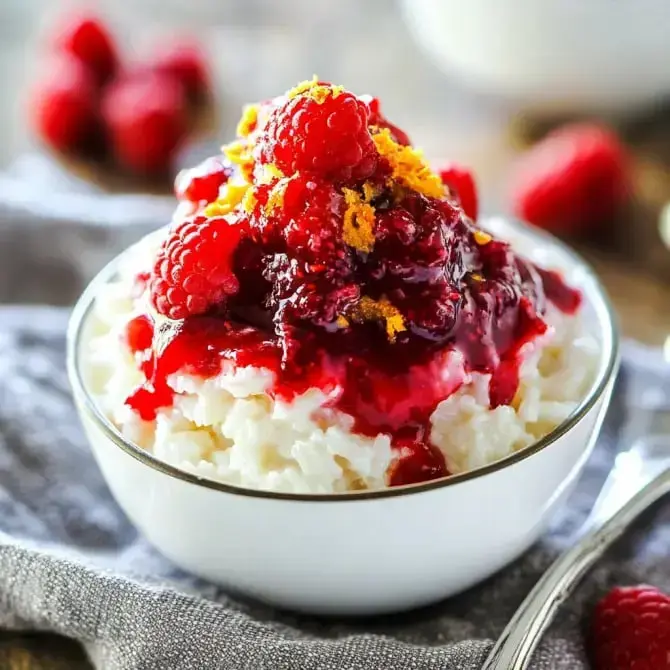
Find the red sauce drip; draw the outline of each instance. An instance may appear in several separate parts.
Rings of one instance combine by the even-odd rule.
[[[397,457],[388,476],[390,485],[410,484],[448,475],[442,453],[430,442],[431,416],[438,404],[455,392],[471,372],[491,374],[489,394],[491,407],[512,404],[517,390],[523,348],[547,330],[543,317],[548,301],[569,315],[576,311],[582,298],[554,272],[541,270],[513,253],[509,245],[481,233],[454,203],[413,193],[399,195],[387,187],[388,170],[382,162],[374,185],[374,246],[363,250],[351,248],[342,238],[345,198],[339,186],[297,173],[285,188],[282,207],[266,207],[270,185],[259,185],[248,224],[249,236],[235,249],[234,270],[241,289],[218,312],[159,325],[150,339],[148,317],[135,318],[128,326],[128,341],[148,381],[126,401],[145,421],[154,419],[159,408],[172,405],[173,396],[166,379],[178,371],[203,377],[218,375],[225,360],[238,367],[251,366],[267,368],[276,374],[271,396],[288,400],[316,386],[329,396],[329,406],[354,418],[353,430],[365,436],[389,435]],[[355,315],[364,298],[377,307],[391,305],[402,327],[389,329],[388,317],[374,312]],[[138,286],[146,285],[146,277],[139,277]]]
[[[393,442],[394,446],[402,456],[391,467],[388,482],[390,486],[399,486],[428,481],[449,475],[442,453],[430,441],[424,430],[413,436],[404,437],[400,434],[395,434]]]
[[[449,346],[427,346],[415,340],[396,348],[372,325],[347,336],[306,329],[297,337],[291,361],[286,361],[280,338],[262,327],[233,322],[216,316],[193,317],[185,321],[163,323],[154,333],[150,316],[139,316],[128,322],[127,340],[148,380],[126,402],[145,420],[153,420],[158,409],[173,404],[173,392],[166,381],[171,374],[181,372],[206,378],[218,374],[225,360],[239,367],[252,366],[274,371],[276,381],[270,392],[274,397],[290,400],[313,386],[331,395],[330,406],[354,417],[354,432],[373,437],[381,433],[389,434],[398,457],[389,474],[389,484],[393,486],[428,481],[448,474],[442,453],[430,442],[430,417],[438,404],[458,389],[464,380],[462,375],[445,372],[453,348],[461,352],[465,371],[491,372],[490,397],[492,407],[512,403],[518,385],[519,363],[517,354],[522,346],[547,329],[544,321],[533,315],[527,300],[522,298],[514,318],[496,320],[496,336],[489,342],[491,313],[467,308],[468,300],[464,300],[455,334]],[[545,272],[539,286],[562,311],[576,310],[578,293],[566,286],[555,273],[548,273],[551,283],[544,285]],[[479,330],[473,330],[472,314],[478,317]]]
[[[546,270],[537,268],[542,280],[546,296],[558,309],[567,314],[575,314],[582,303],[582,296],[580,292],[568,286],[558,272],[551,270]]]
[[[141,315],[130,320],[126,327],[126,337],[129,348],[133,354],[142,353],[152,347],[154,330],[152,319],[147,315]]]

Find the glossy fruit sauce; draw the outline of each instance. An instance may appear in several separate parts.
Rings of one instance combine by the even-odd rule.
[[[215,220],[201,245],[191,226],[183,239],[174,233],[150,277],[140,277],[159,313],[162,307],[192,312],[179,321],[153,313],[134,318],[127,326],[127,341],[148,380],[126,400],[144,420],[153,420],[158,409],[174,402],[167,378],[176,371],[207,378],[220,373],[222,362],[270,369],[275,377],[268,394],[288,401],[311,388],[321,389],[329,398],[327,406],[354,417],[353,431],[366,436],[389,434],[397,455],[387,479],[390,486],[431,480],[448,474],[442,454],[430,441],[430,417],[439,403],[459,389],[471,371],[490,374],[490,407],[511,404],[518,387],[522,347],[544,333],[547,301],[569,315],[579,308],[581,297],[554,272],[541,270],[515,254],[508,244],[492,238],[465,215],[456,197],[425,164],[404,133],[382,118],[378,102],[338,92],[334,86],[312,83],[313,88],[266,103],[263,123],[252,118],[234,150],[227,153],[232,163],[208,162],[215,174],[207,178],[207,166],[198,168],[190,185],[182,175],[180,193],[198,206],[201,219]],[[226,185],[232,164],[246,180],[245,201],[225,190],[211,208],[213,181]],[[210,277],[234,277],[240,287],[223,301],[217,287],[187,277],[196,270]],[[240,226],[221,248],[235,241],[235,253],[216,255],[216,246],[231,226]],[[331,146],[345,147],[341,163]],[[276,154],[285,172],[270,162]],[[207,304],[209,296],[217,296],[217,304]],[[345,134],[353,123],[355,136]]]

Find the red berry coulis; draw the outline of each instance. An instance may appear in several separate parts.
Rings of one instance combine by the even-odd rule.
[[[566,285],[557,273],[544,271],[516,255],[509,246],[478,229],[406,140],[406,135],[383,119],[376,100],[366,102],[329,85],[312,82],[263,107],[273,129],[280,128],[281,156],[290,157],[293,143],[299,145],[298,158],[308,156],[310,169],[293,165],[288,157],[279,161],[291,174],[268,162],[274,154],[271,135],[253,116],[252,131],[226,152],[240,175],[247,175],[247,188],[224,185],[217,202],[201,209],[194,221],[225,216],[240,238],[233,256],[211,252],[199,263],[194,255],[202,246],[197,234],[168,233],[148,285],[154,307],[178,305],[186,318],[138,317],[128,324],[128,342],[148,380],[126,401],[144,420],[153,420],[158,409],[174,402],[167,378],[176,371],[206,378],[220,373],[222,364],[268,368],[275,376],[268,394],[288,401],[311,388],[320,388],[329,399],[321,411],[338,410],[354,418],[353,431],[365,436],[389,435],[397,456],[388,473],[388,485],[402,485],[435,479],[448,474],[442,452],[430,442],[430,418],[439,403],[459,389],[471,371],[490,374],[490,406],[513,404],[517,389],[522,348],[547,331],[543,317],[548,301],[567,314],[577,311],[581,294]],[[203,305],[201,268],[209,279],[234,273],[239,290]],[[208,249],[228,246],[231,238],[224,229]],[[308,124],[312,107],[318,112],[318,123]],[[153,338],[146,334],[148,318],[154,320]],[[348,152],[330,153],[332,146],[349,147]],[[295,96],[309,96],[302,105],[294,102]]]

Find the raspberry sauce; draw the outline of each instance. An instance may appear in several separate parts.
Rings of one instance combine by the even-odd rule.
[[[140,278],[159,317],[138,317],[128,324],[127,341],[148,381],[126,401],[145,421],[155,419],[157,410],[174,402],[167,378],[178,372],[207,378],[219,374],[223,365],[265,368],[275,373],[269,395],[288,401],[314,387],[329,397],[323,415],[334,410],[353,417],[353,431],[366,436],[389,435],[397,457],[387,474],[388,485],[404,485],[448,475],[443,455],[430,441],[431,416],[439,404],[467,382],[471,373],[488,373],[490,407],[514,404],[524,347],[547,331],[544,315],[549,302],[564,313],[575,313],[582,298],[554,272],[543,271],[515,254],[510,246],[479,229],[411,145],[406,134],[383,118],[377,100],[360,98],[317,80],[303,83],[285,97],[251,110],[240,139],[227,148],[228,162],[210,161],[179,186],[180,197],[197,201],[198,213],[173,225],[156,257],[150,279]],[[462,178],[474,192],[474,181],[464,172]]]
[[[128,339],[148,381],[126,401],[145,420],[153,420],[158,409],[172,404],[174,395],[167,382],[169,375],[179,372],[207,378],[218,374],[226,360],[238,367],[252,366],[272,370],[276,380],[269,392],[274,397],[289,401],[310,388],[318,388],[331,398],[328,406],[354,417],[354,431],[372,437],[380,433],[389,434],[398,457],[389,474],[389,485],[395,486],[431,480],[448,474],[442,453],[430,442],[430,417],[439,403],[458,389],[469,372],[491,373],[490,400],[492,407],[512,403],[518,385],[520,360],[517,355],[522,346],[547,330],[543,320],[528,316],[522,306],[506,330],[499,327],[507,321],[505,313],[499,319],[493,343],[487,340],[489,334],[482,331],[473,339],[471,322],[491,323],[492,313],[487,309],[475,308],[470,311],[462,307],[462,313],[449,345],[436,347],[416,339],[396,348],[371,327],[364,335],[357,332],[347,336],[309,330],[293,334],[295,349],[287,362],[281,338],[270,330],[215,316],[199,316],[180,321],[166,321],[156,328],[152,339],[146,329],[151,328],[150,316],[137,317],[128,324]],[[572,314],[580,304],[579,294],[564,284],[557,273],[543,273],[538,289],[560,310]]]

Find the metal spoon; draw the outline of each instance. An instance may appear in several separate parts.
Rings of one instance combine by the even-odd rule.
[[[576,585],[604,552],[644,510],[670,491],[670,434],[658,434],[639,439],[627,450],[619,454],[590,515],[578,533],[575,545],[558,558],[537,583],[518,609],[494,646],[481,670],[522,670],[526,668],[542,635],[551,622],[559,607],[568,597]]]

